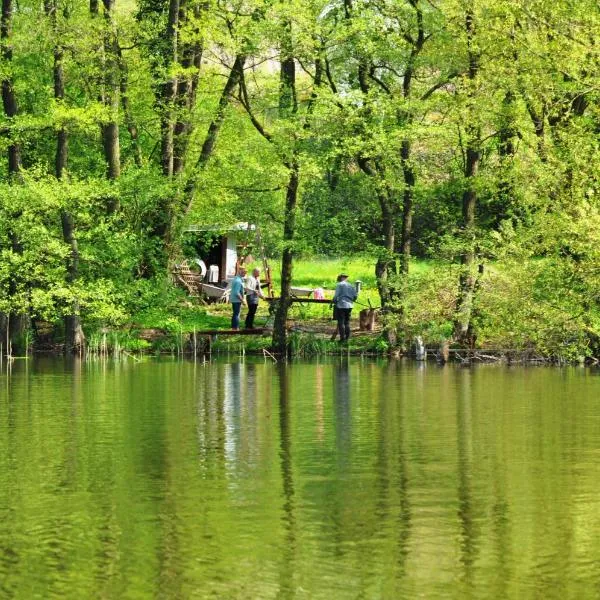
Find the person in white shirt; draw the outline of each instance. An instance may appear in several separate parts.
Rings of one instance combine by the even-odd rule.
[[[264,299],[265,298],[261,290],[260,275],[260,270],[256,268],[252,270],[252,275],[247,278],[245,283],[246,297],[248,309],[247,315],[245,321],[245,329],[254,329],[254,319],[259,303],[259,299]]]

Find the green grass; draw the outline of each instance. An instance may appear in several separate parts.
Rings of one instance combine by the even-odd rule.
[[[337,276],[341,273],[348,273],[350,283],[358,280],[362,281],[364,290],[376,289],[375,266],[375,259],[371,257],[327,258],[310,258],[295,260],[293,270],[293,285],[300,287],[320,287],[331,290],[335,288]],[[410,266],[411,275],[428,272],[434,265],[434,261],[424,260],[412,260]],[[280,286],[280,280],[279,265],[272,264],[271,268],[276,290]]]
[[[301,287],[320,287],[333,290],[335,288],[337,276],[341,273],[349,274],[349,281],[362,280],[364,287],[375,287],[374,260],[366,258],[355,257],[351,259],[342,258],[338,259],[322,258],[297,260],[294,265],[293,278],[293,285]]]
[[[215,305],[211,306],[195,305],[165,308],[161,307],[153,307],[134,316],[134,326],[141,328],[157,328],[175,332],[181,331],[187,333],[194,330],[224,328],[229,326],[231,305]]]
[[[125,15],[134,14],[137,10],[137,4],[136,0],[122,0],[118,3],[116,3],[116,10],[118,14]]]

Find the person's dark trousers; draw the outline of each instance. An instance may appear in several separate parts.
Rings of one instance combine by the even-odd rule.
[[[337,308],[338,331],[340,336],[340,341],[346,341],[350,336],[350,317],[352,309],[350,308]]]
[[[239,324],[241,308],[242,302],[232,302],[232,308],[233,314],[232,312],[231,327],[233,329],[239,329]]]
[[[247,315],[245,321],[245,328],[250,329],[254,328],[254,318],[258,307],[258,303],[252,303],[248,302],[248,310]]]

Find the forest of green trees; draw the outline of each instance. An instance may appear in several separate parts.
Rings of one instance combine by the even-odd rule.
[[[600,346],[600,11],[597,0],[87,0],[2,0],[0,39],[2,93],[0,193],[0,339],[18,344],[38,321],[52,322],[69,349],[80,347],[93,328],[121,325],[140,309],[169,299],[169,266],[182,255],[182,229],[189,223],[255,222],[262,228],[270,255],[281,263],[281,289],[272,344],[277,351],[287,345],[285,325],[295,257],[320,255],[371,256],[390,341],[425,331],[469,346],[485,339],[517,346],[532,344],[544,351],[594,355]],[[412,257],[428,259],[438,265],[425,279],[409,272]],[[424,303],[439,306],[423,317],[418,310]]]

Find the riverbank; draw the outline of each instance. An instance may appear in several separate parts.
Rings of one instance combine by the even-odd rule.
[[[461,362],[473,360],[494,360],[566,363],[594,362],[600,355],[599,336],[600,318],[594,305],[586,304],[583,297],[556,284],[551,260],[539,260],[520,263],[505,261],[487,266],[481,279],[472,311],[472,321],[475,334],[473,348],[450,347],[449,359]],[[299,356],[347,353],[361,355],[411,355],[415,338],[421,338],[431,357],[440,354],[440,345],[451,338],[457,291],[458,266],[440,261],[412,261],[409,276],[402,280],[404,308],[401,318],[385,323],[383,315],[374,332],[358,331],[358,312],[368,306],[380,306],[371,258],[354,257],[350,259],[326,259],[300,260],[295,264],[294,285],[313,289],[321,286],[331,297],[337,273],[347,272],[351,281],[361,280],[362,288],[353,315],[354,335],[346,347],[330,340],[335,328],[330,305],[295,303],[289,312],[290,353]],[[270,352],[271,337],[268,333],[258,336],[203,336],[202,331],[230,329],[231,306],[226,304],[205,304],[170,285],[158,286],[118,319],[97,320],[86,325],[87,351],[91,354],[182,354],[207,351],[231,354]],[[38,335],[32,337],[31,350],[62,352],[64,342],[57,336],[61,322],[35,328]],[[261,303],[255,322],[257,327],[267,327],[272,323],[266,303]],[[399,343],[393,348],[381,334],[383,325],[397,327]]]
[[[87,356],[113,358],[171,355],[183,357],[230,356],[261,356],[267,359],[278,360],[271,352],[272,329],[262,327],[253,333],[232,334],[229,328],[229,305],[219,305],[208,309],[204,307],[187,308],[187,322],[171,316],[168,327],[145,327],[133,325],[129,330],[107,330],[92,337],[86,350]],[[293,358],[306,358],[332,356],[385,357],[414,359],[442,364],[448,362],[466,365],[487,363],[555,365],[574,364],[599,364],[595,358],[582,356],[575,357],[545,354],[534,348],[515,348],[487,347],[467,348],[456,345],[438,344],[427,341],[418,349],[413,341],[401,346],[392,347],[386,339],[379,324],[374,331],[359,331],[357,319],[353,324],[353,334],[347,343],[341,343],[334,336],[336,329],[335,322],[327,318],[304,320],[289,321],[289,356]],[[259,323],[270,320],[266,310],[261,310],[257,319]],[[53,353],[60,352],[61,348],[56,347]],[[213,310],[213,314],[204,311]]]

